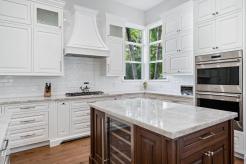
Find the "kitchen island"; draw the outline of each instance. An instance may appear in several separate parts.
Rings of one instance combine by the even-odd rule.
[[[238,115],[234,113],[204,108],[167,102],[158,100],[138,98],[139,99],[133,99],[110,101],[103,101],[90,104],[91,108],[91,147],[90,164],[97,164],[108,163],[117,164],[119,163],[134,164],[199,164],[197,163],[229,164],[233,163],[233,119]]]

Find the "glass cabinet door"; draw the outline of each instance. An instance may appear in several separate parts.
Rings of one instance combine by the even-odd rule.
[[[37,25],[44,25],[56,27],[60,27],[60,12],[58,8],[47,7],[42,5],[37,5],[36,8],[36,21]]]
[[[131,164],[132,162],[132,145],[133,147],[132,140],[132,126],[126,124],[114,119],[110,118],[109,119],[109,129],[108,133],[109,151],[109,158],[110,164],[119,164],[117,163],[126,164]]]

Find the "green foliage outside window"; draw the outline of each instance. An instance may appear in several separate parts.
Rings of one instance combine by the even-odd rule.
[[[163,57],[162,46],[161,42],[160,42],[162,38],[161,39],[162,33],[162,26],[159,26],[155,28],[149,30],[149,44],[150,42],[149,51],[149,62],[150,60],[149,69],[149,77],[151,80],[162,79],[163,79]],[[155,43],[156,42],[158,43]]]
[[[127,80],[138,80],[142,78],[142,45],[141,47],[142,39],[143,35],[141,30],[130,28],[126,28],[126,39],[127,43],[125,49],[125,54],[126,70],[126,74],[124,78]]]

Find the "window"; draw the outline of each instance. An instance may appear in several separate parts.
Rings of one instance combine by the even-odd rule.
[[[149,78],[150,80],[154,80],[163,79],[163,61],[162,44],[162,27],[160,24],[160,26],[149,29]]]
[[[126,43],[125,46],[125,68],[126,70],[124,79],[127,80],[138,80],[142,79],[142,67],[143,41],[143,30],[141,30],[133,28],[126,28],[126,32],[125,37],[126,38],[125,43]]]

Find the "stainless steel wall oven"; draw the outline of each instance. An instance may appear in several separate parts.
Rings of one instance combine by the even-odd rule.
[[[243,88],[242,81],[243,83],[242,76],[243,75],[242,68],[242,51],[231,51],[233,52],[228,52],[201,56],[197,56],[195,60],[196,64],[196,102],[197,106],[205,107],[210,108],[221,110],[230,111],[238,113],[238,117],[235,120],[235,129],[242,131],[243,129],[243,93],[242,95]]]

